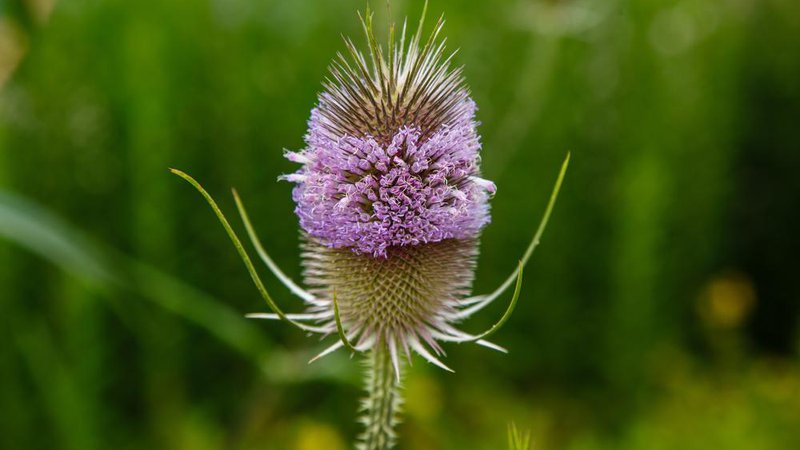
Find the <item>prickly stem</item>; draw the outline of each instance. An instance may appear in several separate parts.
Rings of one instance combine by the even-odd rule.
[[[360,450],[388,450],[394,447],[396,439],[395,427],[398,422],[399,410],[402,402],[399,383],[393,368],[388,347],[384,342],[375,345],[369,353],[367,361],[366,382],[367,395],[362,404],[362,415],[360,420],[366,428],[360,437],[357,447]]]

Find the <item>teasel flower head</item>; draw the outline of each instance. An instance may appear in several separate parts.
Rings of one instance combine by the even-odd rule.
[[[304,151],[287,153],[288,159],[303,164],[299,171],[284,178],[297,182],[293,195],[301,226],[309,238],[326,247],[379,258],[388,258],[393,248],[422,246],[449,240],[473,240],[490,220],[488,199],[495,191],[495,184],[480,178],[480,144],[475,117],[476,106],[469,96],[460,70],[451,70],[442,45],[434,42],[442,23],[423,47],[418,34],[405,47],[405,26],[398,44],[390,38],[391,57],[385,58],[372,33],[371,22],[368,16],[364,24],[371,45],[370,64],[348,39],[351,61],[341,54],[331,68],[331,76],[312,113]]]
[[[469,95],[460,69],[451,67],[452,55],[447,55],[443,41],[437,39],[443,24],[441,19],[424,43],[421,26],[407,42],[405,25],[397,41],[391,30],[387,49],[379,46],[373,33],[370,13],[362,19],[369,50],[366,56],[347,38],[348,55],[339,54],[310,117],[305,150],[287,153],[287,158],[303,165],[297,172],[282,178],[296,183],[293,194],[304,240],[305,279],[315,298],[328,300],[310,307],[316,318],[333,312],[333,295],[336,291],[342,321],[357,349],[386,344],[399,375],[398,351],[408,355],[414,350],[438,365],[443,366],[434,355],[443,353],[438,341],[464,337],[451,326],[459,313],[460,300],[470,293],[480,231],[489,221],[489,198],[495,191],[494,184],[480,177],[480,143],[475,116],[476,107]],[[334,316],[327,317],[327,327],[336,332]]]
[[[560,188],[569,158],[564,163],[538,230],[513,273],[491,294],[470,297],[481,231],[490,221],[489,199],[497,192],[494,184],[480,176],[480,139],[477,132],[476,105],[470,96],[460,68],[452,66],[454,53],[447,53],[444,39],[439,39],[443,24],[442,17],[423,40],[424,11],[416,32],[408,36],[406,23],[397,34],[391,26],[387,46],[380,45],[373,31],[372,15],[368,10],[361,20],[367,41],[365,53],[345,37],[346,53],[337,55],[310,116],[304,150],[286,152],[286,158],[301,165],[297,171],[280,178],[295,183],[293,194],[301,231],[305,290],[285,275],[265,251],[237,194],[233,192],[242,219],[258,255],[283,284],[306,302],[306,312],[286,315],[269,296],[240,240],[211,197],[196,181],[181,171],[172,170],[195,186],[207,199],[233,241],[271,313],[252,313],[249,318],[281,319],[308,332],[338,337],[312,361],[343,348],[353,353],[371,350],[368,386],[370,394],[364,403],[366,429],[359,447],[366,450],[390,448],[394,440],[393,421],[401,400],[396,391],[403,363],[416,353],[444,370],[442,342],[473,342],[500,351],[506,350],[485,340],[507,321],[519,297],[523,267],[538,244]],[[456,325],[493,302],[512,285],[516,287],[506,312],[489,330],[481,333],[466,333]]]

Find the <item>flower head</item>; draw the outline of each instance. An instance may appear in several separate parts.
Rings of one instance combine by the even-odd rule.
[[[405,25],[399,43],[395,43],[391,32],[388,59],[374,39],[369,14],[364,22],[370,47],[369,60],[347,39],[351,61],[340,55],[331,68],[331,77],[312,112],[304,151],[287,153],[287,159],[303,164],[299,171],[283,178],[298,183],[293,192],[300,224],[309,237],[324,246],[387,258],[392,248],[423,245],[452,239],[473,240],[490,220],[488,200],[495,190],[494,184],[480,178],[480,141],[476,130],[475,103],[470,99],[459,69],[452,69],[442,43],[437,43],[436,38],[442,26],[440,22],[426,44],[421,45],[419,32],[405,45]]]
[[[493,183],[480,177],[480,141],[475,118],[476,106],[469,95],[460,69],[451,67],[451,57],[438,37],[443,25],[441,18],[426,42],[422,43],[422,24],[407,43],[405,24],[397,43],[392,27],[387,49],[376,43],[370,12],[362,19],[369,49],[367,57],[347,38],[348,58],[339,53],[310,117],[305,150],[286,153],[287,158],[303,165],[298,171],[282,178],[297,184],[292,192],[305,241],[303,256],[306,282],[314,299],[308,314],[335,332],[340,306],[343,340],[330,348],[339,348],[352,339],[357,350],[380,346],[388,348],[399,377],[398,353],[415,351],[437,365],[445,367],[434,355],[443,353],[438,341],[457,340],[467,336],[451,326],[460,316],[461,300],[471,292],[479,232],[490,220],[488,199],[496,190]]]
[[[313,112],[307,139],[308,147],[301,154],[289,153],[290,159],[307,162],[292,178],[299,184],[292,191],[301,226],[309,235],[328,247],[346,249],[385,258],[389,248],[434,243],[449,239],[473,239],[489,221],[488,197],[494,186],[478,178],[478,151],[480,147],[473,118],[474,102],[466,101],[468,107],[456,122],[444,124],[430,136],[423,136],[421,129],[411,124],[399,128],[385,145],[370,135],[361,137],[346,135],[333,139],[322,128],[319,108]]]

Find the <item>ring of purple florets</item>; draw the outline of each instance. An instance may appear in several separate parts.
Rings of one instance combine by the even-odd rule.
[[[420,129],[409,126],[401,127],[384,146],[371,136],[350,136],[332,137],[317,108],[312,111],[306,142],[307,148],[300,152],[287,152],[286,158],[304,165],[295,173],[281,177],[297,184],[293,191],[293,198],[297,205],[295,210],[304,231],[327,247],[351,249],[356,252],[385,258],[388,247],[438,242],[450,238],[461,239],[474,238],[490,220],[488,198],[496,192],[494,184],[479,177],[480,145],[474,118],[475,106],[470,99],[464,114],[452,123],[442,125],[428,137],[423,137]]]

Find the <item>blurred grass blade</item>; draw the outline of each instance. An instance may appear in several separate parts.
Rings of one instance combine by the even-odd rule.
[[[98,424],[93,420],[94,416],[90,411],[91,400],[82,395],[81,387],[76,373],[79,369],[67,363],[63,353],[59,348],[60,341],[43,322],[38,321],[34,323],[27,323],[23,332],[16,335],[12,343],[17,346],[23,363],[31,375],[31,380],[37,387],[38,398],[28,400],[41,402],[49,412],[48,420],[53,426],[59,441],[59,448],[67,450],[93,450],[100,447],[96,437]]]
[[[531,437],[530,432],[526,431],[523,432],[518,429],[514,423],[510,423],[508,427],[508,440],[509,450],[531,450]]]
[[[103,262],[101,257],[89,243],[73,233],[65,222],[31,203],[4,191],[0,191],[0,237],[13,241],[57,265],[77,277],[89,282],[102,284],[112,281],[113,277],[107,263]]]
[[[0,191],[0,236],[16,243],[50,261],[65,271],[87,282],[94,287],[131,290],[158,305],[199,325],[244,354],[255,356],[257,347],[262,347],[263,342],[253,345],[262,339],[238,314],[220,302],[175,278],[145,264],[109,250],[105,250],[87,239],[60,219],[34,204],[9,193]]]
[[[309,368],[306,364],[308,355],[290,355],[286,351],[274,349],[255,326],[222,302],[160,270],[93,241],[56,216],[36,204],[6,191],[0,190],[0,238],[17,244],[49,261],[66,272],[84,281],[93,288],[103,291],[127,291],[199,326],[263,369],[268,378],[276,382],[291,382],[320,377],[346,379],[345,365],[331,364]],[[126,314],[123,308],[112,308],[120,314]]]

